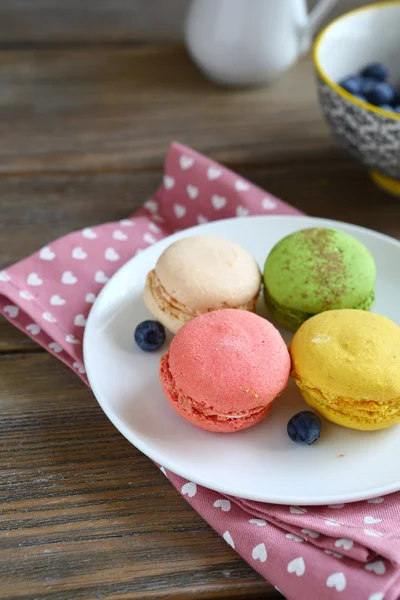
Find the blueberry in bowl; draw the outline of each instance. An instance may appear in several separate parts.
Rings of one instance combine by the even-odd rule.
[[[314,61],[317,77],[318,94],[323,114],[334,135],[342,146],[368,169],[374,181],[387,191],[400,196],[400,59],[400,0],[391,2],[379,2],[348,12],[332,22],[320,33],[314,45]]]

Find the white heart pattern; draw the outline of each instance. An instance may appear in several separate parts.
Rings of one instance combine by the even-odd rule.
[[[79,363],[74,361],[73,366],[80,374],[84,374],[86,373],[85,368]]]
[[[163,179],[164,185],[167,190],[169,190],[173,188],[175,184],[175,180],[174,177],[167,175],[165,175]]]
[[[83,314],[77,314],[74,320],[74,325],[80,327],[85,327],[86,323],[86,319]]]
[[[92,240],[98,238],[97,233],[90,228],[86,228],[82,230],[82,235],[84,238]]]
[[[378,575],[384,575],[386,571],[386,568],[383,562],[384,561],[379,560],[371,563],[369,563],[364,566],[365,570],[370,571],[368,572],[373,572]]]
[[[115,249],[110,247],[111,248],[107,248],[104,255],[105,259],[109,261],[114,262],[118,261],[121,258]]]
[[[180,166],[182,170],[186,170],[192,167],[194,163],[194,159],[191,157],[185,155],[181,155],[179,160]]]
[[[290,506],[290,513],[293,514],[305,514],[307,513],[307,509],[303,507],[294,506]]]
[[[227,204],[227,200],[225,197],[217,195],[213,195],[211,199],[212,206],[213,206],[215,210],[219,210],[223,209],[226,205]]]
[[[17,317],[19,313],[19,309],[17,306],[13,305],[8,305],[4,306],[4,312],[11,318],[15,318]]]
[[[208,222],[208,219],[202,215],[198,215],[197,218],[197,223],[199,224],[203,224]]]
[[[57,294],[55,294],[51,296],[50,300],[50,304],[53,306],[62,306],[66,304],[66,300]]]
[[[229,500],[223,499],[218,499],[214,502],[213,506],[217,508],[222,508],[220,509],[224,512],[229,512],[231,508],[231,504]]]
[[[305,565],[304,559],[302,557],[298,557],[294,559],[288,564],[287,569],[288,573],[294,573],[299,577],[303,575],[305,571],[306,566]]]
[[[346,587],[347,584],[345,576],[342,572],[338,572],[340,573],[334,573],[329,576],[326,581],[326,583],[327,587],[331,588],[335,588],[338,592],[344,591]]]
[[[337,539],[335,542],[335,546],[339,548],[341,548],[341,547],[345,550],[351,550],[349,549],[353,548],[354,544],[353,540],[346,538],[340,538],[342,539]]]
[[[372,594],[369,598],[369,600],[384,600],[384,593],[380,592],[379,592]]]
[[[120,241],[125,241],[128,239],[128,235],[123,232],[124,231],[119,230],[115,230],[112,235],[113,239]]]
[[[41,260],[50,261],[51,261],[55,258],[56,254],[48,247],[43,247],[40,251],[39,255]]]
[[[43,284],[43,280],[41,279],[37,273],[33,272],[29,274],[27,278],[27,284],[31,286],[40,286]]]
[[[67,334],[65,338],[66,342],[73,344],[80,344],[80,340],[79,340],[76,338],[71,334]]]
[[[330,519],[324,521],[327,526],[337,527],[342,525],[341,523],[333,520],[328,520]]]
[[[340,559],[343,558],[343,555],[339,553],[331,551],[327,549],[325,549],[324,552],[328,555],[332,555],[336,558]]]
[[[305,528],[300,531],[306,535],[307,535],[313,539],[316,539],[320,537],[320,535],[319,533],[309,529]]]
[[[225,531],[222,537],[233,549],[235,549],[235,545],[233,540],[229,531]]]
[[[0,281],[7,282],[10,280],[10,276],[4,271],[0,271]]]
[[[148,227],[152,232],[157,234],[160,233],[161,230],[160,229],[155,223],[151,222],[149,222]]]
[[[195,496],[197,492],[197,487],[196,483],[192,482],[186,482],[182,487],[181,491],[183,495],[187,495],[190,498]]]
[[[189,198],[193,200],[197,198],[199,194],[199,190],[198,188],[194,186],[189,184],[186,189],[187,189],[187,191]]]
[[[105,284],[109,279],[103,271],[97,271],[95,274],[95,280],[96,282],[101,284]]]
[[[96,295],[92,293],[87,293],[85,297],[85,302],[90,303],[94,303],[96,299]]]
[[[156,243],[157,240],[153,237],[151,233],[147,232],[143,235],[143,241],[148,244],[152,244]]]
[[[78,278],[70,271],[65,271],[62,276],[61,281],[63,284],[68,285],[73,285],[77,283],[78,282]]]
[[[47,311],[42,314],[43,319],[51,323],[56,323],[57,321],[57,319],[49,312]]]
[[[259,544],[253,548],[252,553],[252,558],[255,560],[261,560],[259,561],[263,563],[267,560],[267,551],[264,543]]]
[[[176,217],[179,218],[183,218],[186,214],[187,210],[185,206],[180,204],[174,204],[173,209]]]
[[[245,217],[249,215],[249,209],[240,205],[239,205],[236,210],[236,216],[239,217]]]
[[[19,296],[24,299],[30,301],[34,299],[34,296],[27,291],[23,290],[19,292]]]
[[[87,254],[81,247],[77,247],[73,249],[72,254],[72,258],[76,259],[77,260],[82,260],[86,259],[88,255]]]
[[[158,211],[158,203],[154,200],[149,200],[144,203],[144,207],[151,212],[154,213]]]
[[[164,222],[164,218],[162,217],[158,214],[153,214],[152,217],[153,221],[158,221],[156,222],[162,223]]]
[[[51,342],[48,346],[53,352],[57,353],[57,354],[62,352],[62,350],[63,350],[61,346],[55,342]]]
[[[266,526],[268,522],[263,519],[254,518],[249,520],[249,523],[254,524],[255,524],[260,527]]]
[[[28,331],[34,336],[38,335],[41,331],[41,328],[35,323],[30,323],[26,328],[27,332]]]
[[[221,170],[215,167],[209,167],[207,171],[207,176],[209,180],[214,180],[219,178],[221,174]]]
[[[288,539],[293,539],[294,541],[299,543],[304,542],[304,539],[296,535],[291,533],[287,533],[285,537]]]
[[[134,222],[128,219],[124,219],[120,220],[120,225],[126,227],[130,227],[134,226]]]
[[[376,497],[374,498],[368,499],[367,502],[371,504],[379,504],[385,501],[383,497]]]
[[[277,202],[273,199],[268,197],[264,197],[262,201],[262,206],[264,210],[268,210],[269,211],[274,210],[277,206]]]
[[[364,519],[365,524],[374,524],[378,523],[382,521],[381,519],[377,519],[371,516],[365,516]]]
[[[368,529],[364,529],[364,533],[367,535],[374,537],[382,537],[384,534],[380,532],[373,530]]]
[[[235,185],[235,189],[240,192],[243,191],[247,191],[250,187],[248,183],[242,180],[236,180]]]

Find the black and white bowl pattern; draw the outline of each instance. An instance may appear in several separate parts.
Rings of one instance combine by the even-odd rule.
[[[369,109],[344,98],[318,77],[317,81],[319,98],[323,113],[335,136],[343,147],[347,149],[352,155],[358,159],[370,170],[375,171],[392,178],[400,180],[400,119],[382,115]]]

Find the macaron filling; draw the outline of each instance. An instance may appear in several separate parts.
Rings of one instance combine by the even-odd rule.
[[[154,269],[147,275],[147,285],[154,300],[162,312],[163,312],[182,322],[186,322],[204,313],[194,310],[183,304],[168,292],[161,282]],[[225,302],[218,306],[209,307],[206,312],[210,312],[217,309],[232,308],[246,310],[254,313],[259,294],[258,291],[254,298],[248,302],[238,306],[230,306]]]
[[[163,378],[164,385],[168,389],[170,401],[177,403],[180,409],[188,415],[192,415],[197,414],[206,419],[222,422],[237,419],[245,420],[263,415],[270,408],[271,403],[264,405],[255,407],[247,411],[240,412],[235,414],[231,413],[225,413],[215,410],[215,408],[206,406],[197,402],[193,399],[186,395],[178,388],[169,368],[169,350],[161,359],[160,368]]]
[[[293,330],[295,330],[299,328],[301,324],[318,313],[310,313],[299,310],[292,307],[282,305],[273,298],[265,285],[264,288],[264,296],[267,307],[277,322]],[[372,307],[375,300],[375,293],[373,292],[355,306],[343,307],[348,308],[369,311]],[[332,309],[336,309],[339,307],[332,303]]]
[[[297,385],[301,390],[303,396],[307,403],[321,414],[329,419],[342,425],[344,416],[347,421],[352,421],[354,426],[362,424],[364,428],[369,430],[378,429],[386,426],[388,427],[400,421],[400,397],[382,401],[358,398],[335,397],[304,383],[296,373],[292,371],[291,375],[295,380]]]

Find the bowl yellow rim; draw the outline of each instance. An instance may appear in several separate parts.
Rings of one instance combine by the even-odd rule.
[[[387,0],[385,1],[376,3],[357,8],[346,13],[333,20],[320,32],[315,41],[313,47],[313,61],[317,72],[320,78],[334,91],[341,97],[355,105],[366,109],[379,115],[399,121],[400,119],[400,114],[395,114],[375,106],[354,96],[345,90],[338,84],[331,79],[326,73],[323,68],[318,57],[320,46],[329,30],[337,23],[357,13],[378,10],[389,6],[398,5],[400,8],[400,0]]]

